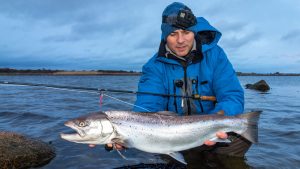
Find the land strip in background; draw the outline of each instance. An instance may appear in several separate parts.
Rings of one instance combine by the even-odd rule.
[[[132,76],[141,75],[141,72],[135,71],[115,70],[62,70],[42,69],[20,69],[4,68],[0,68],[0,75],[52,75],[57,76],[61,75],[66,76],[87,76],[100,75],[98,76],[105,75],[111,75],[122,76],[120,75],[128,76]],[[300,76],[300,73],[282,73],[278,72],[272,73],[251,73],[237,72],[238,77],[239,76]]]
[[[74,76],[81,75],[105,75],[122,75],[126,76],[133,75],[139,75],[142,73],[134,71],[113,70],[61,70],[41,69],[35,69],[37,70],[29,69],[16,69],[4,68],[0,68],[0,75],[55,75],[57,76],[62,75],[69,76],[76,75]]]

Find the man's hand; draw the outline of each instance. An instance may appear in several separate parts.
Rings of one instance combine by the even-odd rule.
[[[106,147],[110,149],[122,150],[126,148],[125,147],[121,145],[117,144],[109,143],[110,144],[106,144]]]
[[[108,143],[110,144],[106,144],[106,146],[105,144],[106,150],[110,151],[109,150],[117,149],[118,150],[122,150],[126,148],[122,146],[123,145]],[[97,145],[92,144],[89,144],[89,147],[93,148]]]
[[[228,135],[224,132],[217,132],[216,135],[218,138],[223,139],[227,139],[228,137]],[[203,143],[208,146],[212,146],[216,144],[217,143],[209,140],[207,140]],[[219,111],[215,113],[219,115],[223,115],[226,113],[222,110]]]
[[[216,135],[218,138],[223,139],[227,139],[228,137],[227,133],[223,132],[217,132]],[[203,143],[208,146],[212,146],[216,144],[217,143],[209,140],[207,140]]]

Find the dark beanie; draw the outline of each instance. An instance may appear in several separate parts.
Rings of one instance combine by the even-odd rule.
[[[162,15],[162,22],[161,26],[162,34],[161,38],[165,40],[168,35],[178,29],[193,31],[192,29],[189,29],[197,23],[196,17],[195,17],[190,8],[189,8],[185,5],[183,3],[175,2],[166,7],[163,12]]]

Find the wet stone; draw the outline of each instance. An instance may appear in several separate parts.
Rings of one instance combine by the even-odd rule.
[[[0,131],[0,169],[23,169],[42,166],[50,162],[55,156],[55,149],[48,144],[36,139],[29,138],[19,134],[10,132]]]
[[[245,85],[246,89],[252,89],[257,90],[262,92],[266,92],[270,90],[270,87],[265,80],[261,80],[253,84],[247,84]]]

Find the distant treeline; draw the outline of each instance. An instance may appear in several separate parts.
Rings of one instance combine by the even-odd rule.
[[[139,75],[142,73],[140,72],[135,71],[115,70],[79,70],[81,71],[75,70],[62,70],[42,69],[20,69],[4,68],[0,68],[0,75],[34,75],[38,74],[45,75]],[[278,72],[272,73],[249,73],[237,72],[238,77],[239,76],[300,76],[300,73],[282,73]]]
[[[272,73],[249,73],[237,72],[237,75],[240,76],[300,76],[300,73],[282,73],[278,72]]]
[[[0,73],[52,73],[61,71],[62,70],[58,70],[42,69],[33,70],[31,69],[23,69],[17,70],[19,69],[4,68],[0,68]]]
[[[97,72],[111,73],[138,73],[136,71],[132,71],[118,70],[97,70]]]
[[[81,71],[75,70],[60,70],[42,69],[20,69],[4,68],[0,68],[0,76],[1,74],[4,75],[28,75],[42,74],[53,75],[119,75],[117,74],[124,75],[139,74],[140,72],[133,71],[117,70],[79,70]]]

